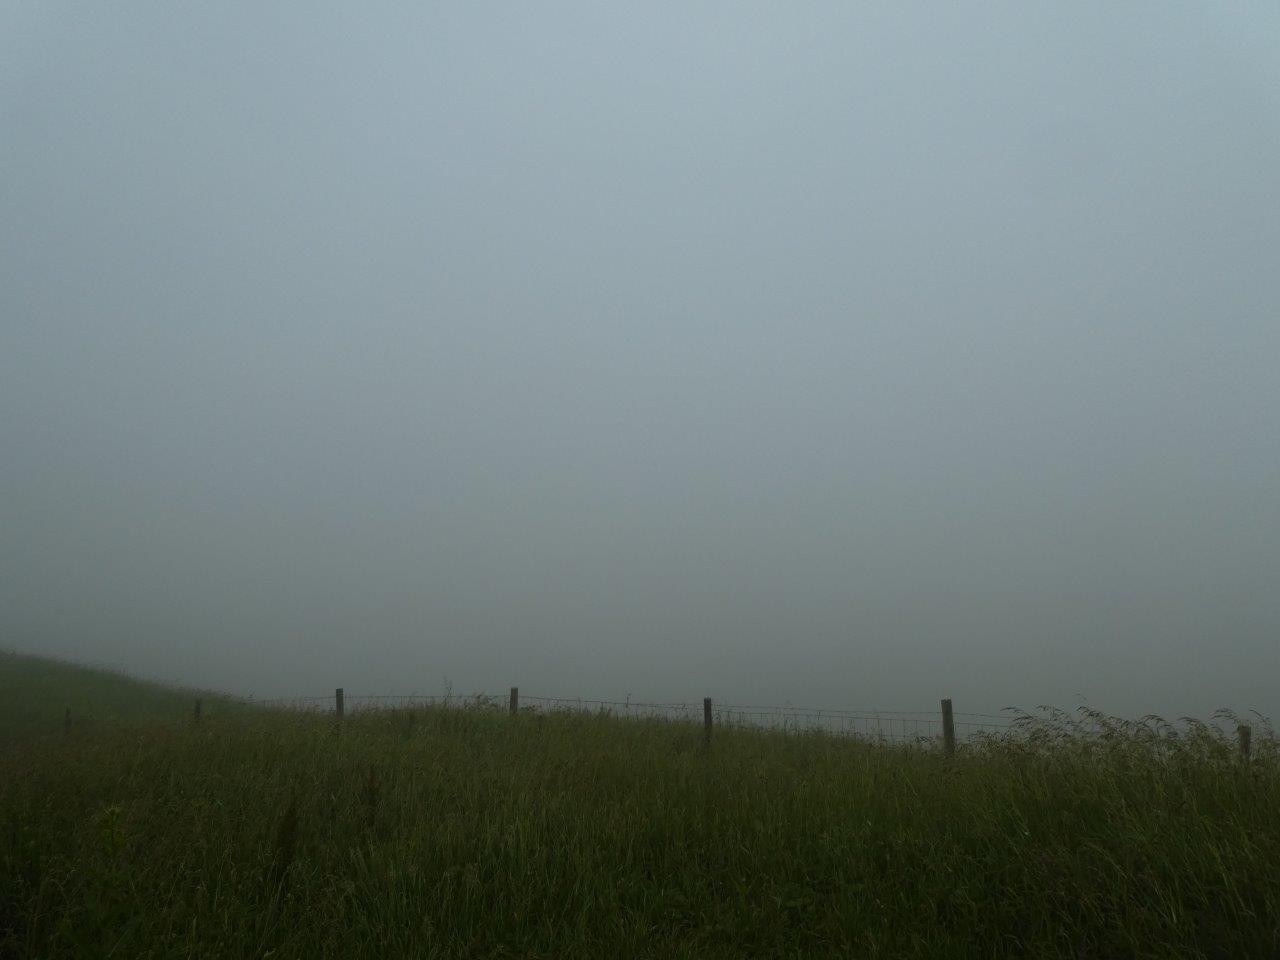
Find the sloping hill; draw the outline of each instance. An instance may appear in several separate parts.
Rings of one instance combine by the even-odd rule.
[[[119,721],[177,720],[191,716],[196,698],[202,699],[202,712],[222,712],[243,707],[239,701],[221,694],[191,689],[178,688],[141,680],[113,670],[90,667],[50,658],[0,651],[0,736],[21,735],[46,730],[60,730],[65,723],[68,709],[74,725]]]

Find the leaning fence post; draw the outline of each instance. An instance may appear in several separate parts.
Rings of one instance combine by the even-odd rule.
[[[950,698],[941,700],[942,717],[945,753],[949,756],[955,755],[956,741],[952,702]]]
[[[713,723],[712,702],[712,698],[706,696],[703,701],[704,742],[709,744],[711,740]]]
[[[1251,726],[1241,724],[1238,728],[1237,732],[1238,734],[1239,748],[1242,759],[1248,760],[1250,756],[1251,746]]]
[[[510,688],[509,701],[509,712],[511,716],[517,715],[518,711],[519,696],[518,687],[514,686]]]
[[[344,715],[344,691],[342,687],[338,687],[335,691],[335,713],[337,718],[341,719]]]
[[[200,698],[195,699],[193,718],[195,723],[199,723],[201,718],[202,702]]]

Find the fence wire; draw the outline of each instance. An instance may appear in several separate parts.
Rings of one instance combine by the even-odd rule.
[[[939,712],[923,711],[830,709],[779,705],[712,703],[712,717],[714,726],[761,729],[789,733],[823,733],[869,740],[924,745],[939,743],[943,737],[943,723]],[[685,723],[703,723],[705,706],[699,702],[663,702],[518,694],[518,706],[520,713],[591,713],[627,718]],[[377,695],[344,693],[344,713],[355,714],[372,711],[450,708],[507,711],[510,705],[507,694],[439,695]],[[990,714],[958,712],[953,715],[956,738],[960,741],[1009,732],[1016,725],[1013,717]],[[276,698],[251,701],[262,707],[312,713],[332,713],[335,709],[334,695],[315,697]]]
[[[1137,719],[1118,718],[1084,706],[1071,711],[1040,705],[1033,712],[1009,707],[1000,714],[955,711],[952,715],[956,743],[980,744],[991,738],[1041,745],[1074,738],[1101,743],[1140,742],[1166,750],[1183,740],[1234,746],[1244,755],[1280,756],[1280,740],[1269,718],[1253,710],[1243,714],[1220,708],[1207,721],[1185,716],[1167,720],[1151,714]],[[712,728],[763,730],[788,734],[818,733],[867,741],[933,748],[945,743],[942,711],[814,708],[792,705],[737,704],[711,701]],[[530,695],[512,691],[520,714],[600,714],[630,719],[696,725],[705,723],[704,702],[666,702]],[[504,716],[511,708],[511,695],[480,693],[468,696],[409,694],[347,694],[342,690],[341,711],[345,715],[435,709],[481,711]],[[338,713],[338,691],[326,695],[243,699],[237,705],[315,717]],[[253,715],[239,710],[224,714],[221,699],[196,697],[187,716],[149,725],[165,728],[201,723],[201,704],[211,709],[203,715],[213,722]],[[62,725],[65,734],[85,727],[96,721],[67,705]]]

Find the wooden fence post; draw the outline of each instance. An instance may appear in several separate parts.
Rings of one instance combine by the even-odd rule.
[[[1251,727],[1248,725],[1238,725],[1238,734],[1239,748],[1242,759],[1249,760],[1251,749]]]
[[[941,701],[945,755],[953,756],[956,748],[955,728],[954,723],[952,702],[949,698]]]
[[[518,688],[514,686],[510,688],[509,701],[509,712],[511,716],[516,716],[518,712],[519,697]]]
[[[340,719],[344,716],[344,691],[342,687],[338,687],[335,691],[335,709],[336,717]]]
[[[195,723],[199,723],[201,718],[202,702],[199,697],[195,701],[193,718]]]
[[[712,698],[706,696],[703,701],[704,741],[707,745],[711,741],[713,721],[712,702]]]

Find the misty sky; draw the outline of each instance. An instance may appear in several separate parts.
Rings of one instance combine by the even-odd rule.
[[[257,694],[363,693],[524,690],[544,694],[915,709],[951,695],[966,710],[1087,702],[1122,713],[1204,714],[1222,704],[1280,714],[1280,7],[1273,3],[359,3],[0,2],[0,646],[109,663],[151,676]]]

